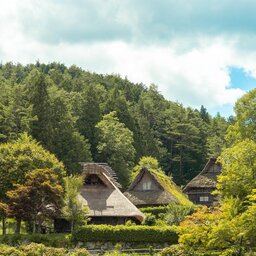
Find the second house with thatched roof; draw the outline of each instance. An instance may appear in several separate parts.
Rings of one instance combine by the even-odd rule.
[[[166,176],[163,172],[159,171],[150,170],[146,167],[142,167],[142,168],[128,189],[124,194],[132,203],[138,207],[143,207],[162,206],[167,205],[173,202],[178,204],[187,205],[193,205],[186,196],[186,195],[182,193],[181,189],[174,183],[170,177]]]
[[[97,163],[82,163],[83,169],[82,176],[84,181],[84,185],[81,190],[79,197],[79,200],[85,205],[89,207],[89,212],[88,216],[91,220],[91,223],[98,224],[110,224],[114,225],[119,224],[124,224],[127,220],[131,220],[137,223],[141,223],[143,221],[144,217],[143,213],[127,199],[119,189],[122,186],[117,182],[115,173],[107,164]]]
[[[222,167],[220,163],[216,162],[217,159],[215,157],[211,157],[201,172],[188,183],[184,189],[184,191],[188,196],[191,201],[196,204],[200,204],[210,206],[216,202],[217,202],[217,197],[211,194],[216,189],[217,177],[220,173]]]

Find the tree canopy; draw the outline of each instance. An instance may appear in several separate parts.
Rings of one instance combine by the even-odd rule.
[[[128,186],[130,179],[131,173],[131,169],[134,163],[135,151],[133,144],[133,134],[123,123],[119,122],[116,112],[113,111],[108,114],[103,116],[103,118],[96,126],[99,131],[99,137],[98,144],[97,148],[99,153],[99,159],[108,163],[116,172],[118,176],[120,182],[124,187]]]
[[[64,165],[52,154],[46,150],[37,142],[25,133],[21,135],[17,141],[8,143],[0,144],[0,174],[1,178],[0,183],[1,190],[0,191],[0,198],[2,199],[6,197],[6,192],[13,188],[14,184],[23,184],[25,180],[25,176],[31,171],[37,169],[42,169],[47,168],[52,170],[58,177],[60,182],[65,174]]]
[[[52,169],[36,169],[31,171],[25,175],[25,180],[24,184],[16,184],[14,189],[7,191],[8,203],[8,216],[14,217],[18,220],[28,220],[33,222],[33,233],[40,231],[40,227],[46,218],[53,218],[59,216],[63,201],[63,193],[64,191],[59,179]]]
[[[157,158],[164,171],[171,174],[177,184],[184,184],[198,173],[204,165],[209,155],[219,154],[225,145],[224,134],[230,121],[220,116],[212,117],[203,105],[199,110],[183,106],[179,103],[166,100],[158,90],[157,85],[135,84],[114,74],[106,75],[91,73],[73,65],[69,67],[55,62],[47,64],[38,63],[25,65],[9,63],[0,66],[0,142],[8,143],[18,138],[20,134],[26,132],[31,135],[44,147],[52,153],[56,155],[59,160],[63,162],[69,174],[79,173],[81,169],[78,162],[97,161],[102,160],[102,154],[98,152],[99,139],[99,129],[95,126],[103,120],[104,116],[115,110],[116,117],[133,135],[133,143],[132,163],[137,164],[140,158],[144,156],[151,156]]]
[[[222,165],[222,169],[221,173],[218,177],[217,189],[215,192],[219,197],[220,205],[216,206],[212,209],[205,208],[198,208],[194,214],[186,218],[179,228],[180,236],[179,241],[183,251],[197,254],[207,251],[221,251],[223,255],[245,255],[246,252],[252,252],[256,245],[256,227],[255,223],[256,217],[256,161],[255,124],[255,94],[256,90],[252,90],[237,101],[235,109],[237,115],[234,120],[234,122],[229,128],[226,136],[228,141],[228,147],[223,150],[218,160]]]

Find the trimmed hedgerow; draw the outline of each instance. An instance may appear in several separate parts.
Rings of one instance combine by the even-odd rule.
[[[14,246],[21,244],[28,243],[39,243],[43,244],[47,246],[56,247],[69,247],[72,245],[71,242],[71,235],[63,234],[14,234],[10,235],[0,236],[0,244],[6,244]]]
[[[140,210],[144,213],[148,213],[158,216],[159,214],[166,213],[168,210],[168,206],[158,206],[156,207],[150,207],[140,208]]]
[[[81,242],[140,242],[163,243],[168,242],[166,243],[172,244],[177,243],[178,237],[175,227],[169,227],[147,226],[131,226],[119,225],[115,226],[107,225],[88,225],[78,230],[73,234],[72,239],[74,243]]]

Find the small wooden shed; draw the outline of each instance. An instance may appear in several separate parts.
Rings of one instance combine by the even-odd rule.
[[[144,166],[138,174],[128,189],[124,194],[132,203],[138,207],[145,207],[160,206],[167,205],[172,202],[179,204],[186,205],[190,205],[192,204],[188,199],[183,193],[181,189],[173,182],[171,178],[166,175],[162,172],[150,170]]]
[[[193,203],[198,204],[210,206],[216,202],[217,202],[217,197],[211,194],[216,189],[217,177],[220,174],[221,170],[221,164],[216,162],[216,157],[211,157],[201,172],[187,184],[183,191],[187,194],[189,198]]]
[[[85,205],[89,207],[89,211],[88,217],[91,219],[91,223],[98,224],[110,224],[114,225],[119,224],[124,224],[128,220],[132,220],[137,223],[141,223],[144,218],[144,214],[133,205],[124,195],[119,189],[121,186],[117,181],[115,172],[105,163],[82,163],[83,169],[82,176],[84,180],[84,185],[79,196],[79,200]]]

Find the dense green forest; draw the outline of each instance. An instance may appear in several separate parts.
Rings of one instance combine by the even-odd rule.
[[[178,255],[255,255],[256,183],[256,110],[256,89],[251,90],[237,101],[234,108],[236,116],[227,120],[219,115],[211,117],[203,106],[198,110],[184,107],[180,104],[166,100],[158,91],[155,85],[134,84],[116,75],[100,75],[91,73],[74,66],[68,68],[61,64],[54,63],[46,65],[38,63],[25,66],[8,63],[0,67],[0,174],[1,178],[0,183],[0,217],[3,231],[2,242],[16,246],[16,248],[4,245],[0,248],[9,256],[11,251],[20,251],[18,255],[26,255],[24,251],[33,250],[38,247],[43,251],[50,251],[62,250],[60,255],[75,255],[71,248],[59,249],[48,247],[57,241],[69,241],[69,246],[90,236],[88,232],[102,234],[103,239],[112,237],[113,241],[136,240],[145,242],[145,238],[156,240],[156,235],[170,239],[174,244],[160,252],[161,256]],[[88,225],[84,217],[89,209],[78,203],[77,196],[83,183],[81,177],[72,175],[80,172],[80,161],[108,162],[117,173],[118,177],[125,189],[146,158],[157,171],[164,170],[168,175],[172,175],[177,183],[183,184],[199,172],[209,156],[214,154],[219,156],[217,161],[222,164],[222,171],[217,180],[217,188],[214,192],[220,203],[209,208],[200,206],[189,207],[173,204],[163,207],[153,208],[144,208],[146,218],[140,227],[128,222],[124,226]],[[53,218],[62,214],[72,223],[72,236],[54,235],[31,236],[31,241],[42,242],[46,245],[33,244],[26,246],[19,246],[22,236],[6,236],[10,221],[15,220],[15,233],[39,233],[44,223],[51,227]],[[85,249],[81,249],[85,255],[89,253]],[[77,256],[83,253],[78,249]],[[31,235],[26,234],[24,240]],[[161,169],[156,159],[161,163]]]
[[[0,143],[11,142],[18,139],[22,133],[26,132],[64,163],[68,174],[79,173],[80,169],[79,162],[85,161],[108,162],[118,174],[120,181],[125,187],[129,182],[132,169],[142,156],[151,156],[157,158],[166,174],[171,175],[178,184],[184,184],[198,173],[202,168],[210,155],[219,154],[224,144],[224,135],[229,124],[233,123],[232,117],[227,120],[219,115],[212,117],[202,105],[200,110],[185,107],[179,103],[166,100],[154,84],[147,86],[143,84],[135,84],[114,74],[108,75],[95,74],[84,70],[74,65],[69,67],[58,63],[42,64],[38,62],[24,66],[20,64],[7,63],[0,66]]]

